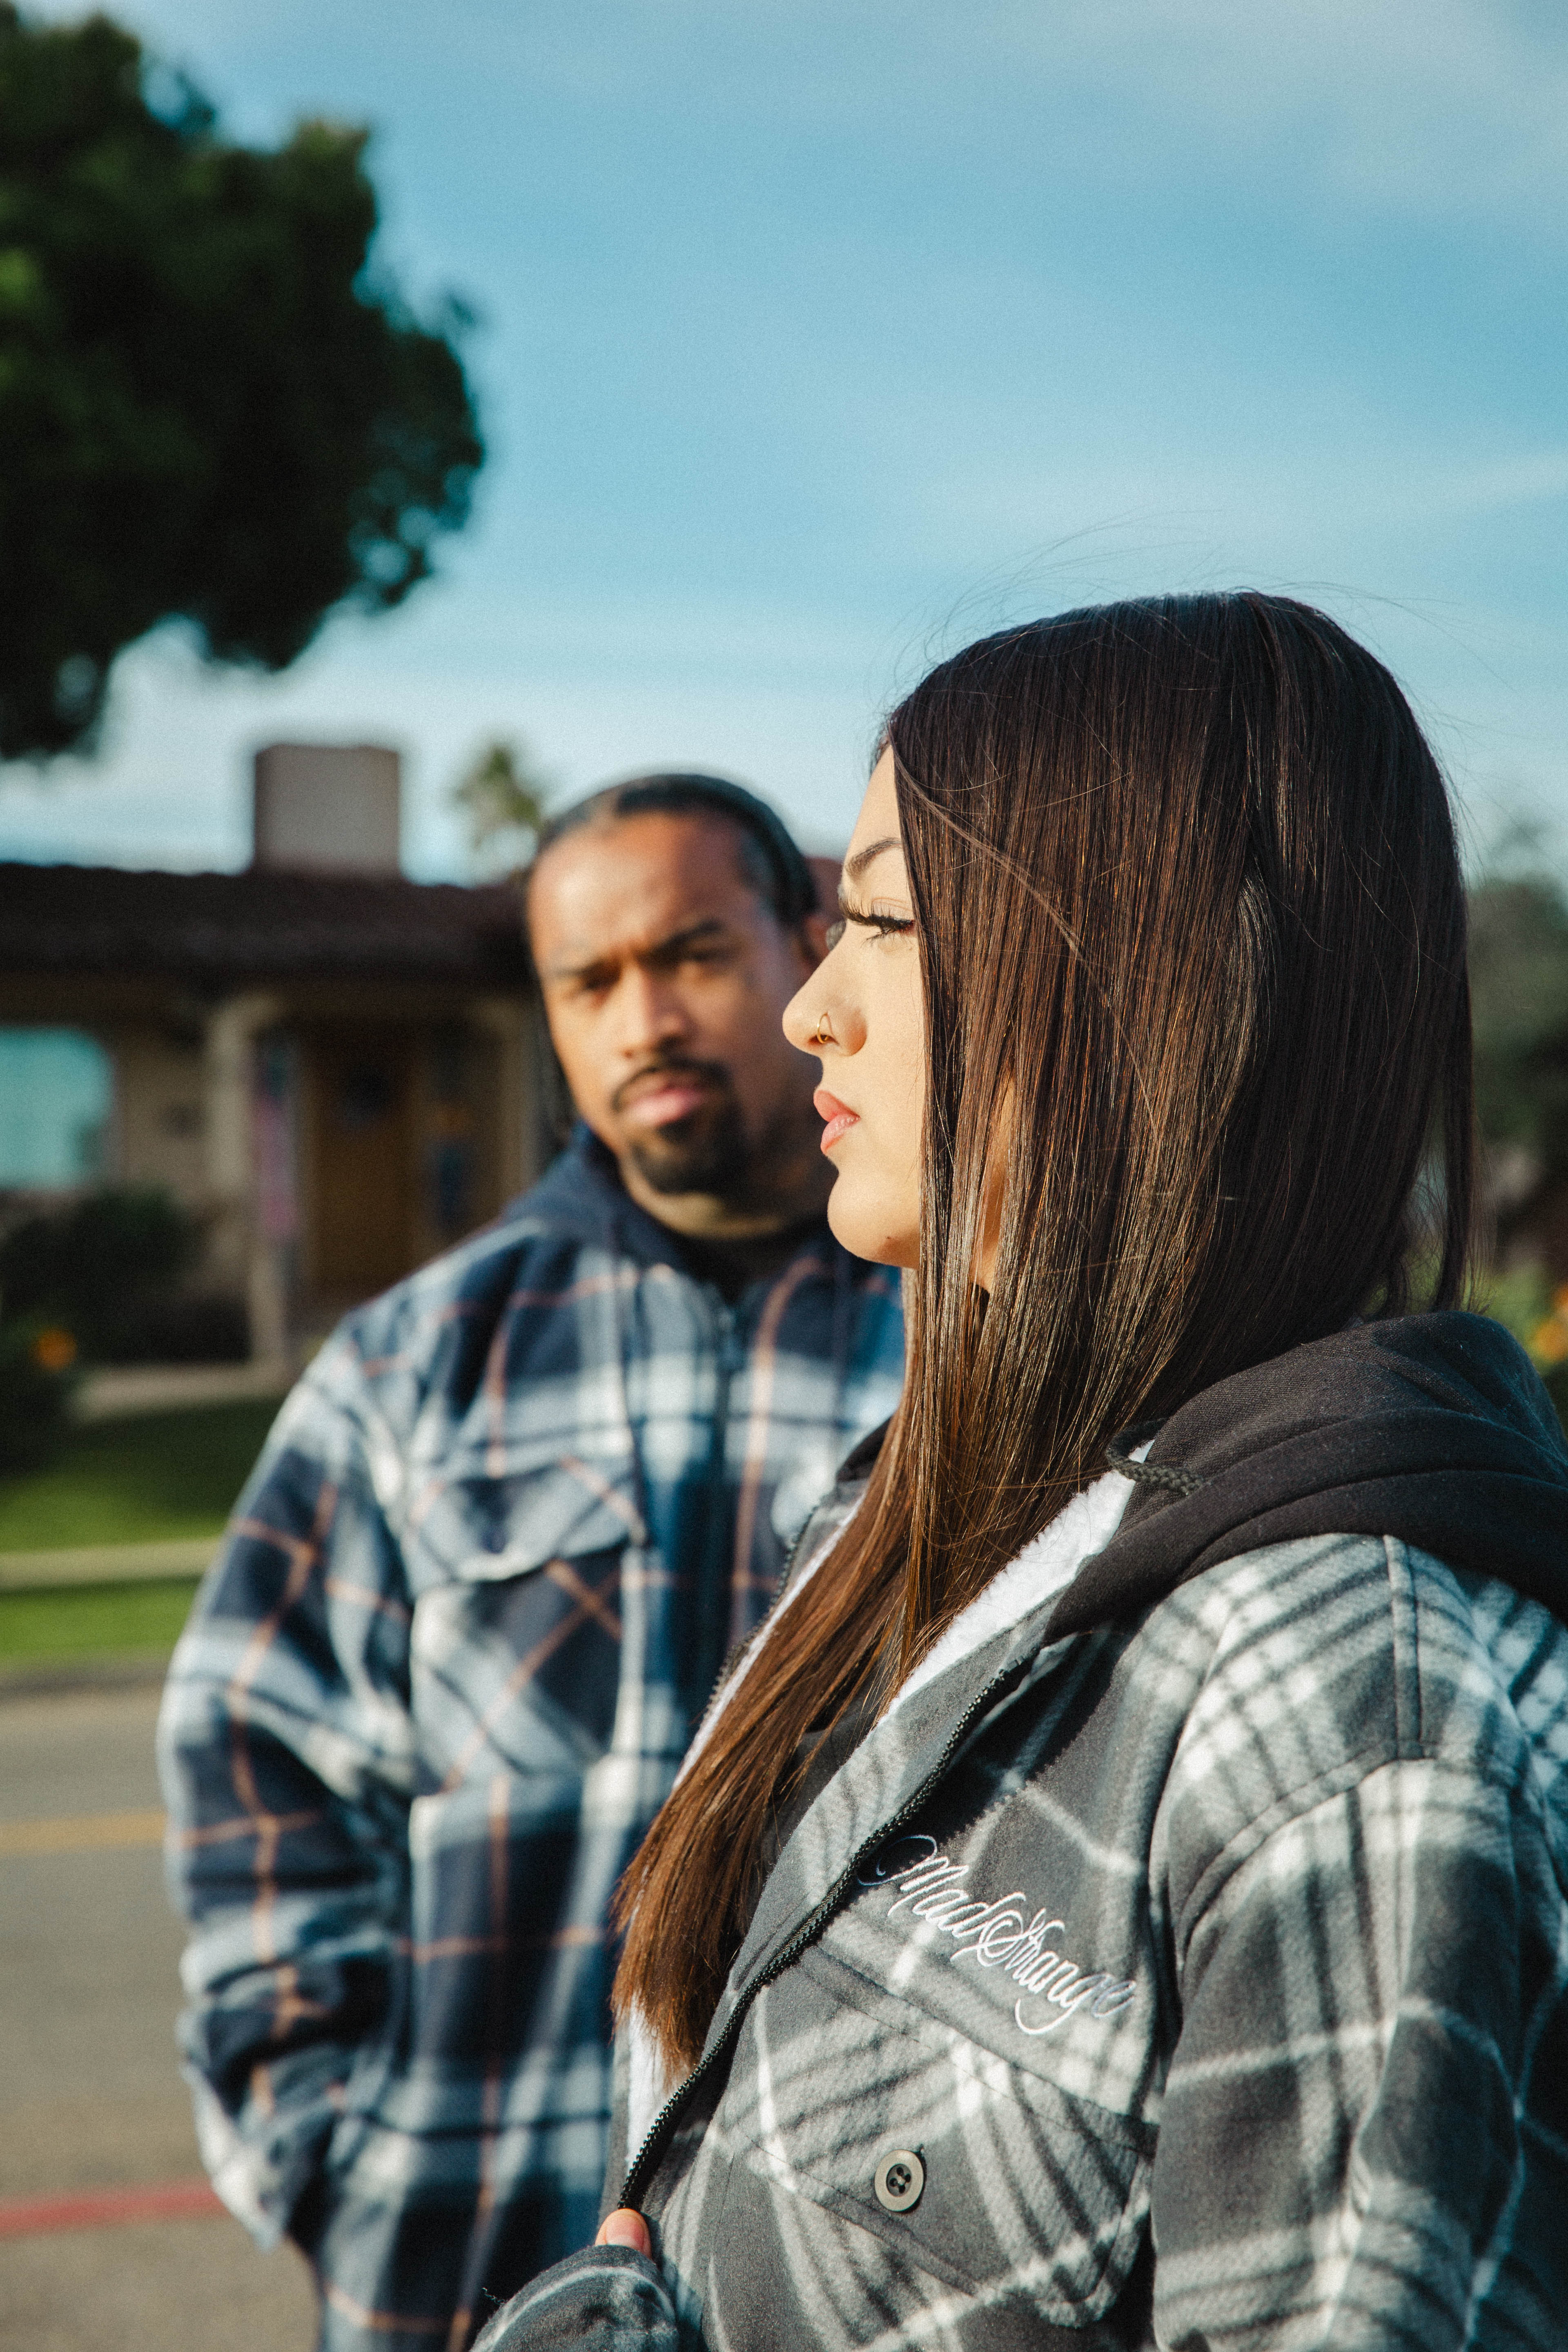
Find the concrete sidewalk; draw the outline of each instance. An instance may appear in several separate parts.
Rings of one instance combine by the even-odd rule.
[[[234,1364],[108,1367],[87,1373],[74,1401],[74,1417],[80,1423],[214,1404],[282,1397],[293,1383],[300,1367],[282,1360]]]
[[[142,1543],[0,1552],[0,1591],[83,1585],[159,1580],[200,1577],[217,1550],[222,1536],[216,1532],[211,1536]]]
[[[199,2184],[202,2172],[174,2043],[181,1928],[169,1909],[162,1883],[160,1798],[152,1754],[156,1694],[136,1691],[13,1700],[0,1710],[0,1976],[6,1987],[6,2029],[0,2040],[0,2222],[7,2199],[73,2201],[83,2214],[149,2201],[99,2194]],[[315,2338],[314,2296],[303,2263],[288,2247],[264,2257],[226,2214],[47,2228],[0,2237],[0,2344],[47,2352],[308,2352]]]
[[[316,2338],[313,2296],[302,2262],[289,2248],[265,2258],[257,2252],[237,2222],[226,2217],[153,2223],[8,2241],[0,2258],[0,2341],[23,2352],[309,2352]]]

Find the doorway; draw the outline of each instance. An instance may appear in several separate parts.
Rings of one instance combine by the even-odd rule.
[[[374,1296],[407,1274],[417,1256],[414,1158],[411,1040],[406,1031],[367,1026],[312,1030],[309,1040],[310,1179],[307,1263],[308,1286],[322,1303],[353,1303]]]

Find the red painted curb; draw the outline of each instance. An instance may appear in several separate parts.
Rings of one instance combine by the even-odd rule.
[[[181,2180],[51,2197],[0,2200],[0,2239],[179,2218],[204,2217],[226,2211],[205,2179]]]

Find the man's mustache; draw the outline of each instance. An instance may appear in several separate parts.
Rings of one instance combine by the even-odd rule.
[[[624,1110],[636,1094],[646,1089],[650,1080],[680,1077],[700,1081],[726,1095],[732,1090],[730,1073],[724,1065],[684,1057],[660,1057],[647,1063],[622,1083],[611,1098],[611,1108],[617,1113]]]

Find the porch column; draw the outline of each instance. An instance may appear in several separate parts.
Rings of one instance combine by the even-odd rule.
[[[273,993],[257,992],[231,998],[215,1009],[207,1019],[204,1045],[204,1088],[209,1255],[214,1273],[247,1298],[253,1360],[277,1360],[287,1353],[285,1307],[273,1254],[261,1237],[256,1214],[252,1139],[253,1042],[257,1033],[279,1019],[282,1002]]]

